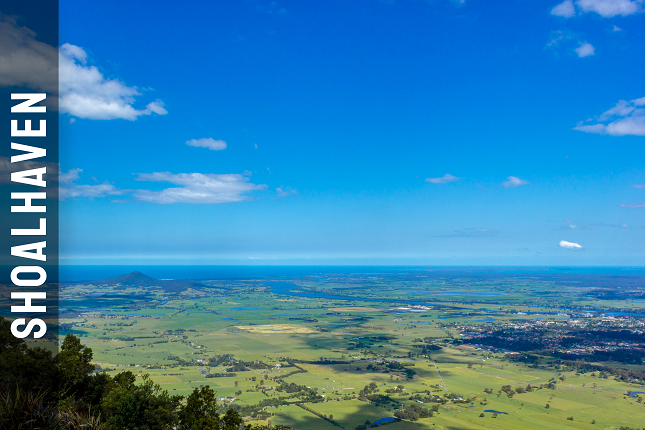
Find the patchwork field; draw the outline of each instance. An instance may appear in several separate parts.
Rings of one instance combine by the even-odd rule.
[[[637,376],[645,370],[642,362],[573,360],[556,357],[562,347],[522,350],[512,349],[512,345],[530,345],[534,339],[560,339],[590,327],[603,333],[613,329],[639,333],[640,316],[608,317],[585,309],[591,299],[583,294],[556,294],[548,284],[522,279],[514,284],[506,279],[498,282],[460,279],[453,290],[436,280],[424,281],[402,275],[394,279],[372,278],[367,289],[364,277],[317,281],[309,279],[294,280],[283,289],[255,280],[234,283],[204,281],[213,290],[169,292],[156,289],[102,285],[70,285],[63,288],[63,331],[73,332],[92,349],[98,370],[114,374],[129,369],[140,377],[147,374],[164,389],[174,394],[188,395],[195,387],[209,385],[215,389],[222,408],[235,407],[250,422],[281,424],[304,430],[362,428],[382,419],[397,419],[387,424],[389,430],[438,429],[558,429],[641,428],[645,422],[645,408],[640,395],[629,396],[629,392],[645,391],[645,383]],[[609,303],[612,312],[640,310],[637,299],[624,304],[614,300]],[[564,310],[573,306],[580,307],[580,317]],[[628,349],[639,351],[638,336]],[[539,297],[534,306],[527,303],[532,294]],[[481,344],[499,339],[507,344]],[[628,378],[615,369],[632,372]],[[535,293],[541,285],[544,294]]]

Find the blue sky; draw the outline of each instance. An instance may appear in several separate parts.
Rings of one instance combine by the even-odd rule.
[[[645,257],[645,12],[644,1],[615,0],[462,2],[446,0],[284,1],[94,2],[63,0],[61,6],[61,186],[65,199],[61,204],[61,264],[345,264],[642,265]]]

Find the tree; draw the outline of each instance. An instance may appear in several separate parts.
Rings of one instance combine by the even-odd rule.
[[[228,409],[224,416],[221,420],[221,428],[224,430],[239,430],[240,426],[243,421],[238,412],[233,409]]]
[[[93,356],[92,349],[82,345],[80,339],[69,332],[62,343],[60,351],[55,358],[55,360],[59,367],[61,388],[64,392],[68,391],[72,394],[81,391],[86,382],[87,377],[94,371],[94,366],[91,362]]]
[[[20,388],[35,390],[43,389],[48,391],[48,397],[57,394],[51,389],[58,386],[58,369],[50,351],[40,347],[28,347],[24,340],[14,337],[10,331],[11,323],[0,316],[0,385],[5,386],[9,389]]]
[[[195,388],[186,400],[186,404],[182,406],[179,412],[179,430],[219,430],[219,415],[216,409],[216,400],[214,391],[208,386],[200,388]]]
[[[140,385],[135,384],[136,379],[132,372],[126,371],[114,377],[115,386],[102,398],[101,407],[108,428],[134,430],[165,430],[173,427],[177,422],[177,410],[182,396],[171,396],[157,384],[154,384],[147,374]]]

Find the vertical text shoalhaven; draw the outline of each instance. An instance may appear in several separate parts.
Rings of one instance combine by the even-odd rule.
[[[21,301],[19,305],[11,306],[11,311],[17,318],[11,323],[11,332],[15,337],[24,338],[33,333],[33,338],[41,338],[47,331],[47,323],[39,318],[26,319],[24,314],[47,313],[47,306],[35,306],[32,301],[46,299],[46,291],[35,291],[45,283],[47,278],[47,271],[41,264],[47,260],[44,251],[46,247],[47,231],[46,205],[42,204],[46,201],[47,196],[46,167],[35,167],[46,158],[47,150],[39,145],[45,145],[47,133],[47,119],[39,119],[37,129],[30,118],[46,113],[46,106],[38,104],[46,99],[46,93],[12,93],[10,99],[21,101],[11,107],[11,149],[21,152],[11,157],[11,163],[18,163],[11,173],[11,183],[24,184],[32,187],[34,191],[22,192],[11,192],[12,205],[11,213],[42,213],[38,223],[31,228],[11,228],[11,236],[24,237],[24,244],[11,247],[11,255],[24,259],[22,263],[11,270],[11,280],[16,291],[11,291],[11,299]]]

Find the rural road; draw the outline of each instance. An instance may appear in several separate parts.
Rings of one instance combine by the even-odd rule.
[[[435,362],[433,360],[432,362],[441,380],[442,384],[443,385],[446,392],[448,391],[447,388],[447,387],[443,379]]]

